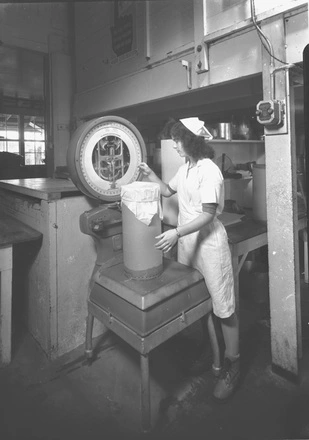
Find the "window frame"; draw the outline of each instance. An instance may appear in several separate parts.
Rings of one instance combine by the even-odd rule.
[[[13,115],[19,117],[18,123],[18,127],[19,139],[1,138],[1,141],[11,141],[18,142],[19,146],[19,150],[18,154],[22,155],[22,165],[26,167],[38,167],[41,169],[46,168],[47,152],[47,147],[48,143],[47,136],[48,133],[46,121],[46,116],[44,102],[41,102],[22,99],[24,100],[17,100],[17,105],[10,107],[3,106],[1,110],[1,115]],[[44,141],[39,141],[44,143],[45,147],[44,150],[45,158],[45,162],[41,164],[26,164],[25,146],[25,142],[34,142],[31,140],[25,140],[25,125],[24,121],[26,116],[31,117],[39,117],[43,119],[44,123]],[[30,108],[25,109],[21,109],[20,106],[21,106],[20,101],[21,101]],[[39,110],[34,107],[41,107]],[[9,150],[1,150],[11,152],[13,152]]]

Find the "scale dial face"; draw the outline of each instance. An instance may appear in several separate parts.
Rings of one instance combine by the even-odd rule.
[[[140,178],[140,173],[138,167],[140,163],[146,160],[146,148],[142,137],[136,127],[128,121],[122,118],[114,116],[107,116],[90,121],[80,126],[74,134],[70,143],[67,158],[67,162],[71,177],[76,186],[85,194],[91,197],[107,201],[115,201],[120,199],[121,186],[127,184],[134,182]]]

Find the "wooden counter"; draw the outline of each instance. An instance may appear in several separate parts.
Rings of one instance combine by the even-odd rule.
[[[42,234],[41,233],[12,217],[1,212],[0,213],[0,247],[11,245],[19,243],[33,241],[41,238]]]
[[[7,215],[0,211],[0,308],[1,312],[0,319],[0,365],[10,363],[11,359],[11,346],[12,324],[12,283],[13,261],[13,246],[18,243],[23,243],[38,240],[42,238],[42,234],[13,217]]]
[[[0,181],[0,210],[43,234],[42,244],[36,257],[31,263],[28,276],[23,288],[27,306],[25,313],[25,322],[30,332],[46,353],[49,358],[54,359],[83,343],[85,334],[85,321],[87,313],[86,303],[90,280],[96,258],[96,252],[93,238],[80,232],[79,218],[82,213],[95,207],[99,203],[82,195],[74,186],[71,181],[59,179],[39,179]],[[236,299],[238,303],[238,274],[249,252],[267,244],[267,229],[265,224],[249,219],[226,226],[233,259]],[[306,230],[307,225],[306,216],[299,219],[298,230]],[[104,330],[98,326],[95,330],[95,337]],[[307,250],[306,242],[303,249]],[[308,272],[305,279],[308,280]]]
[[[228,236],[231,251],[235,286],[235,297],[237,310],[239,306],[239,273],[247,257],[249,252],[260,248],[268,244],[267,231],[267,224],[263,222],[257,221],[251,218],[244,218],[243,221],[233,224],[225,226]],[[302,231],[306,232],[307,228],[307,219],[305,215],[301,214],[298,220],[298,231]],[[304,247],[304,253],[306,261],[308,260],[308,250],[307,235],[305,232],[302,236]],[[305,282],[308,283],[308,268],[306,263],[305,266]]]
[[[0,181],[0,206],[1,212],[9,215],[24,225],[37,231],[42,235],[42,242],[36,254],[27,267],[27,274],[15,272],[17,279],[23,277],[22,290],[21,294],[25,300],[21,318],[29,331],[49,358],[54,359],[84,343],[86,310],[86,301],[88,293],[88,286],[96,258],[95,246],[91,237],[81,233],[79,225],[79,218],[82,213],[96,206],[97,202],[86,197],[76,188],[70,180],[60,179],[37,178],[35,179],[21,179]],[[101,331],[97,326],[96,335]],[[21,272],[26,269],[20,268]]]
[[[63,179],[41,178],[30,178],[26,179],[0,180],[0,188],[7,190],[12,191],[16,193],[36,198],[43,200],[56,200],[68,196],[82,194],[79,190],[73,183],[71,180]]]

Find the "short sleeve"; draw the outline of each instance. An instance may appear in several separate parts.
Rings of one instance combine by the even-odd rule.
[[[204,167],[199,168],[199,175],[200,173],[199,179],[200,183],[199,188],[201,203],[215,203],[219,205],[222,203],[223,180],[222,175],[218,167],[214,166],[215,167],[209,167],[206,171]]]
[[[179,169],[177,172],[171,180],[169,181],[168,185],[171,190],[175,193],[177,192],[179,177]]]

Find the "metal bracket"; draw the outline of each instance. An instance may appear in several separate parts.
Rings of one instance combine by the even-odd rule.
[[[190,89],[192,88],[192,63],[190,61],[182,60],[181,59],[181,63],[183,67],[185,67],[187,75],[187,88]]]
[[[209,71],[209,59],[208,55],[209,55],[207,42],[202,41],[201,44],[197,45],[195,52],[195,70],[197,74],[205,73],[205,72]]]

